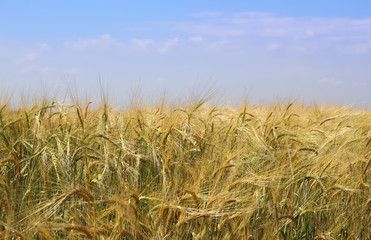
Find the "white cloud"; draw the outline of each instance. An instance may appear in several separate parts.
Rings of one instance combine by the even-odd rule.
[[[347,46],[344,47],[340,49],[340,51],[348,53],[358,54],[362,55],[363,54],[367,54],[365,53],[371,52],[371,40],[367,42],[365,42],[359,43]]]
[[[210,42],[204,47],[209,51],[213,52],[215,51],[219,51],[226,47],[227,43],[227,41],[223,40],[221,41]]]
[[[134,48],[136,49],[143,50],[147,49],[147,47],[155,42],[154,40],[150,39],[140,39],[133,38],[131,39],[131,43],[132,43]]]
[[[197,36],[192,36],[188,38],[189,41],[197,43],[198,42],[200,42],[204,40],[203,37]]]
[[[179,39],[177,38],[173,38],[175,39],[170,39],[166,41],[158,48],[158,52],[161,53],[165,53],[169,51],[170,51],[170,49],[174,47],[178,41]]]
[[[281,45],[277,43],[269,43],[271,44],[267,45],[266,50],[271,51],[275,50],[281,47]]]
[[[261,12],[222,13],[205,12],[193,15],[195,16],[211,16],[214,18],[201,18],[191,21],[174,22],[174,29],[178,30],[180,34],[188,34],[191,36],[202,36],[213,42],[227,41],[230,47],[236,46],[236,52],[244,52],[237,50],[242,50],[251,48],[265,50],[271,50],[277,47],[269,44],[279,42],[281,48],[300,54],[311,54],[329,52],[334,53],[334,52],[350,54],[365,54],[371,52],[371,18],[360,19],[344,18],[325,18],[303,17],[280,17],[272,14]],[[189,37],[188,41],[193,41]]]
[[[45,43],[40,43],[38,46],[40,49],[46,51],[51,49],[49,48],[51,48],[49,44]]]
[[[257,18],[268,17],[273,16],[269,13],[265,12],[238,12],[233,14],[233,17],[240,18],[247,18],[245,17],[252,18]]]
[[[280,48],[296,54],[337,53],[354,54],[369,54],[371,51],[371,18],[362,19],[340,18],[289,17],[280,17],[270,13],[262,12],[237,12],[231,13],[210,11],[191,14],[192,18],[188,21],[181,21],[161,23],[154,25],[165,31],[169,30],[174,31],[175,29],[177,35],[186,36],[184,44],[196,43],[203,42],[205,46],[212,43],[223,43],[224,50],[213,48],[219,52],[227,50],[229,54],[238,54],[245,53],[253,49],[261,51],[271,51]],[[96,38],[82,38],[75,40],[65,42],[65,47],[83,50],[89,48],[115,47],[125,45],[108,34],[104,34]],[[145,39],[131,38],[124,49],[131,51],[157,50],[160,53],[168,52],[174,45],[178,44],[179,39],[175,38],[164,42],[157,42],[152,39]]]
[[[237,36],[241,36],[245,34],[246,32],[244,28],[238,28],[232,25],[230,26],[226,26],[210,23],[204,23],[200,22],[198,23],[190,22],[186,23],[182,22],[184,23],[178,23],[176,27],[176,28],[185,33],[208,35],[216,37]]]
[[[306,32],[306,37],[309,37],[307,38],[312,37],[315,35],[315,31],[311,30],[312,29],[307,29]]]
[[[317,82],[321,85],[327,85],[334,86],[338,86],[343,84],[343,81],[333,77],[325,77],[321,79]]]
[[[22,73],[35,72],[41,73],[44,74],[50,73],[55,71],[57,69],[54,67],[47,67],[39,68],[34,65],[28,65],[24,67],[21,70]]]
[[[204,11],[206,12],[202,12],[194,13],[190,14],[190,16],[199,18],[204,17],[219,17],[225,15],[221,12],[213,11]]]
[[[351,83],[353,87],[367,87],[367,84],[364,82],[355,81]]]
[[[103,34],[105,35],[102,35],[97,38],[81,38],[76,41],[69,41],[65,42],[64,46],[68,48],[72,48],[80,50],[83,50],[89,48],[95,48],[108,47],[112,46],[116,47],[121,45],[122,44],[108,34]]]
[[[35,66],[33,65],[30,65],[23,67],[21,70],[22,73],[25,73],[35,70]]]
[[[36,58],[36,53],[31,52],[33,53],[29,53],[25,56],[21,58],[17,59],[14,61],[16,65],[17,64],[21,64],[33,62]]]
[[[352,24],[357,26],[360,27],[364,27],[368,29],[371,29],[371,18],[363,18],[365,19],[360,19],[352,21]]]

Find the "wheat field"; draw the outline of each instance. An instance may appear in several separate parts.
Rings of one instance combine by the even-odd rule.
[[[148,106],[134,106],[124,109],[103,103],[96,108],[86,104],[63,104],[50,100],[40,101],[32,105],[12,108],[5,102],[0,107],[0,238],[7,239],[257,239],[371,239],[371,110],[351,107],[308,104],[295,102],[258,105],[245,103],[238,107],[212,105],[204,99],[186,104],[169,104],[164,101]]]

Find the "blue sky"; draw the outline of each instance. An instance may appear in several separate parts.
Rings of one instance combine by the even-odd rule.
[[[112,99],[119,103],[127,100],[133,90],[140,86],[144,98],[154,99],[166,92],[169,97],[183,98],[195,89],[212,88],[218,97],[235,102],[241,101],[246,97],[253,102],[269,102],[278,99],[284,100],[298,98],[307,102],[326,102],[338,104],[353,104],[371,107],[371,1],[362,0],[354,1],[333,0],[321,1],[316,0],[308,1],[231,1],[32,1],[4,1],[0,7],[0,96],[12,91],[16,100],[21,94],[32,96],[42,93],[47,95],[64,94],[67,84],[74,87],[81,95],[87,93],[92,99],[100,93],[99,81],[107,84]]]

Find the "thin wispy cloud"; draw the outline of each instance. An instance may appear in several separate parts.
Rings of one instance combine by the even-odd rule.
[[[170,51],[170,49],[171,49],[176,45],[179,40],[179,38],[177,37],[175,38],[166,40],[165,42],[161,44],[162,45],[158,48],[158,52],[164,54],[162,53],[166,53]]]
[[[238,19],[242,18],[243,19],[247,17],[248,18],[264,18],[272,16],[272,14],[267,12],[238,12],[236,13],[232,13],[231,16],[236,18]]]
[[[34,52],[30,53],[29,53],[23,57],[19,58],[14,61],[16,65],[17,64],[21,64],[33,62],[36,58],[36,53],[32,53]]]
[[[149,46],[154,44],[155,42],[154,40],[150,39],[142,39],[132,38],[131,41],[132,47],[136,50],[146,50]]]
[[[282,46],[281,45],[277,43],[269,43],[271,44],[267,45],[266,50],[271,51],[278,49]]]
[[[29,65],[24,67],[21,69],[22,74],[23,73],[27,73],[32,71],[36,68],[35,67],[34,65]]]
[[[248,43],[255,42],[255,47],[263,49],[274,49],[273,46],[267,46],[273,42],[281,41],[281,47],[286,46],[286,50],[293,51],[297,50],[301,53],[308,52],[315,50],[319,52],[328,51],[334,51],[339,53],[356,54],[365,54],[371,52],[371,19],[333,18],[295,17],[280,17],[267,13],[243,12],[245,13],[217,14],[208,17],[208,14],[199,14],[204,17],[193,21],[174,23],[176,27],[181,33],[196,34],[201,34],[215,40],[229,40],[230,44],[237,44],[241,47],[240,43],[244,42]]]
[[[52,73],[56,71],[56,67],[38,67],[34,65],[29,65],[22,67],[21,72],[24,74],[31,73],[29,72],[34,72],[43,74],[47,74]]]
[[[220,17],[224,15],[224,13],[223,12],[213,11],[207,11],[203,12],[193,13],[189,14],[189,16],[197,18],[210,17]]]
[[[194,43],[200,42],[204,40],[204,38],[200,36],[190,36],[192,37],[188,37],[188,40],[192,42],[196,42]]]
[[[347,45],[342,48],[339,48],[339,51],[346,53],[350,53],[357,54],[361,55],[366,54],[371,52],[371,40],[367,42],[363,42],[351,44]]]
[[[109,34],[104,34],[96,38],[81,38],[77,40],[73,41],[66,41],[64,45],[65,47],[70,48],[81,50],[87,49],[90,48],[100,48],[109,47],[114,46],[112,47],[117,47],[122,45],[119,41],[114,38]]]
[[[366,86],[370,85],[365,82],[353,81],[352,84],[353,87],[358,87],[356,88],[361,87],[368,87]]]
[[[236,53],[245,53],[250,49],[265,51],[270,51],[280,49],[299,54],[310,54],[332,52],[336,52],[340,54],[354,54],[361,55],[371,53],[371,19],[329,18],[294,17],[279,17],[269,13],[261,12],[238,12],[234,13],[212,12],[191,13],[191,21],[175,21],[163,23],[157,23],[154,27],[162,30],[166,29],[173,31],[175,36],[169,39],[165,39],[139,38],[134,34],[130,39],[117,40],[116,34],[103,34],[95,38],[91,38],[82,36],[75,40],[68,40],[64,42],[64,47],[78,50],[99,49],[105,49],[111,47],[124,47],[120,50],[155,50],[159,53],[169,52],[180,40],[186,40],[190,43],[203,43],[206,49],[213,49],[218,52],[225,51],[231,53],[234,48]],[[50,49],[50,45],[43,43],[39,48]],[[180,38],[175,35],[189,35],[184,39]],[[15,62],[30,61],[26,59],[17,59]],[[225,47],[219,50],[216,45]],[[142,28],[147,29],[144,22]],[[28,56],[30,60],[33,56]]]
[[[50,50],[51,48],[52,47],[48,44],[46,43],[42,43],[38,44],[38,46],[41,50],[46,51]]]
[[[245,29],[241,28],[237,28],[233,26],[228,26],[220,24],[209,23],[205,22],[182,22],[178,23],[173,23],[177,25],[174,28],[178,29],[178,31],[191,34],[199,35],[199,34],[211,36],[216,37],[217,37],[240,36],[245,34],[246,33]]]
[[[319,85],[320,84],[321,85],[338,86],[343,84],[343,81],[339,79],[332,77],[325,77],[318,80]]]

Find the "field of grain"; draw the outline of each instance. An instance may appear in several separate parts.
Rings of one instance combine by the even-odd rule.
[[[240,107],[215,106],[202,99],[188,104],[173,105],[161,102],[150,107],[133,106],[123,110],[104,103],[94,108],[88,104],[63,105],[52,101],[42,101],[36,104],[12,109],[4,102],[0,107],[0,238],[7,239],[257,239],[371,239],[371,110],[321,105],[306,105],[295,102],[260,105],[244,104]]]

